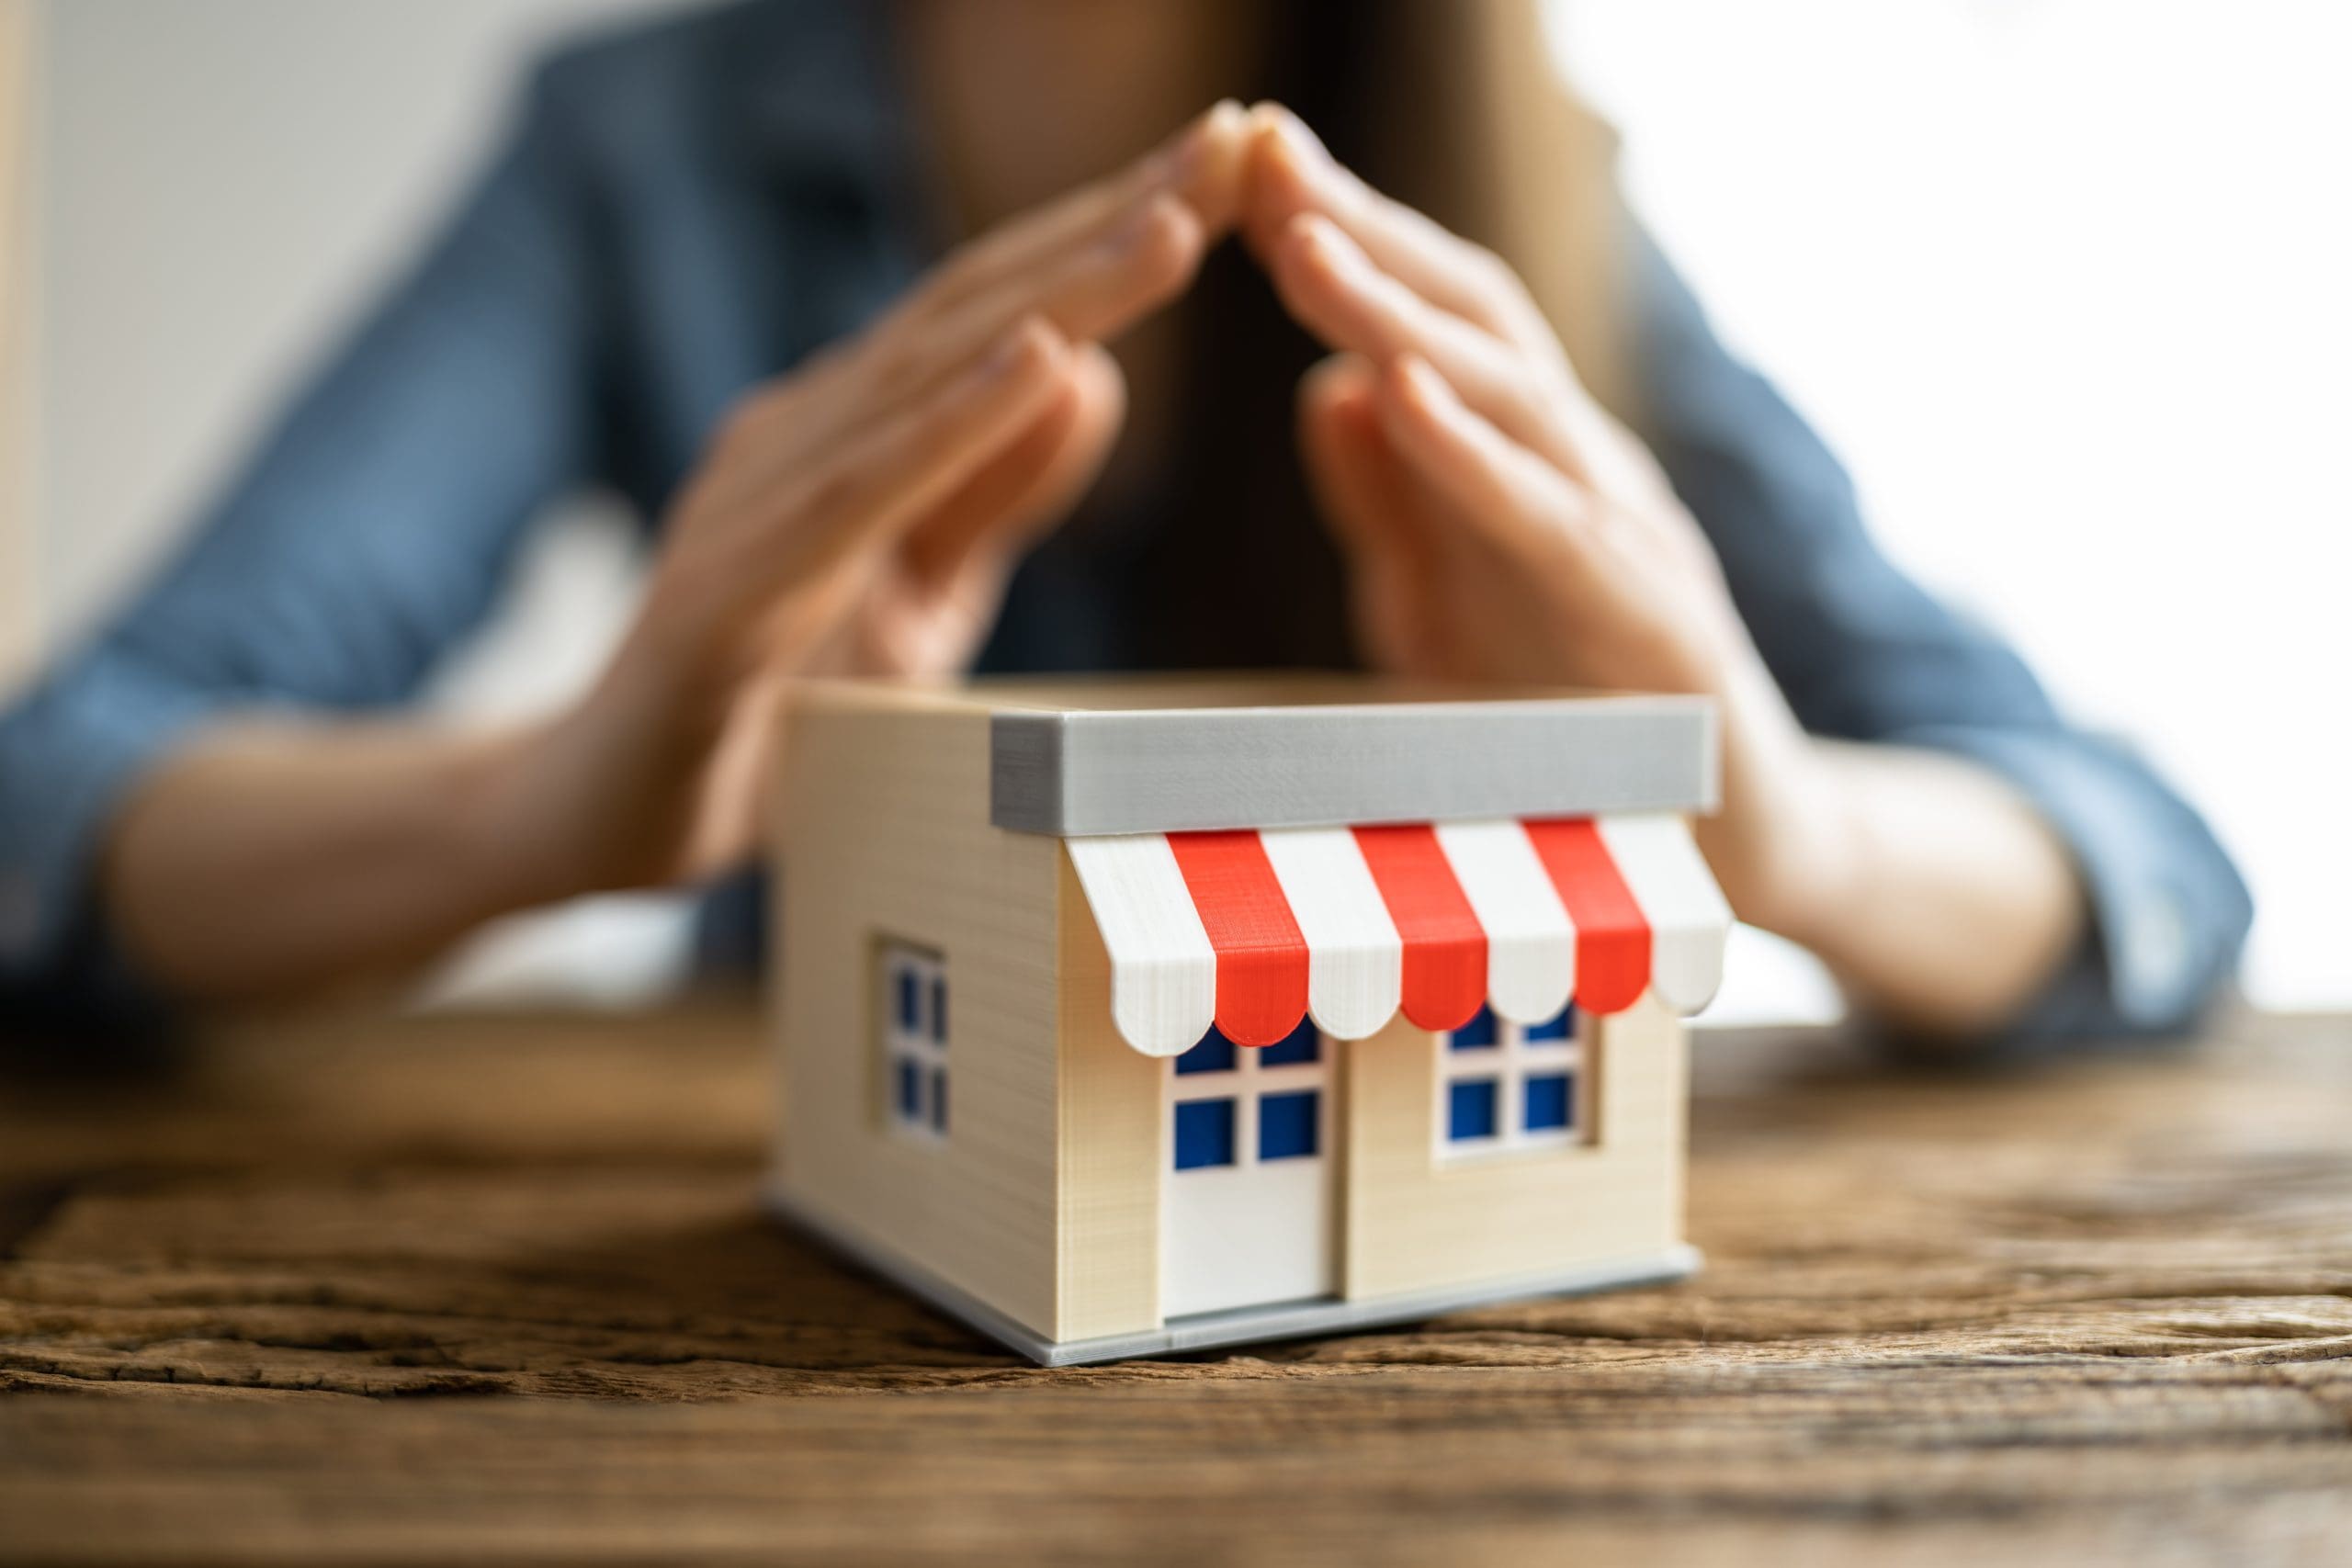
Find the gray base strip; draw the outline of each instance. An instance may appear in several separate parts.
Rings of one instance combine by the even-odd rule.
[[[1162,1328],[1067,1343],[1046,1339],[916,1265],[879,1249],[801,1209],[772,1189],[763,1197],[768,1210],[927,1302],[1045,1367],[1071,1366],[1385,1326],[1507,1301],[1578,1294],[1678,1280],[1694,1273],[1702,1262],[1698,1249],[1682,1244],[1647,1254],[1499,1280],[1356,1301],[1326,1298],[1269,1306],[1244,1308],[1177,1319]]]

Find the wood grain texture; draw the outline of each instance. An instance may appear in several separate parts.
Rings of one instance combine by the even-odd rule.
[[[2236,1019],[2198,1049],[1973,1077],[1898,1075],[1830,1035],[1701,1037],[1689,1213],[1710,1269],[1676,1288],[1478,1311],[1414,1328],[1212,1358],[1049,1373],[1023,1366],[755,1215],[769,1119],[761,1026],[748,1005],[653,1019],[295,1022],[217,1041],[174,1078],[0,1086],[0,1559],[27,1562],[875,1562],[1508,1563],[1631,1561],[2296,1562],[2335,1559],[2352,1524],[2352,1023]]]

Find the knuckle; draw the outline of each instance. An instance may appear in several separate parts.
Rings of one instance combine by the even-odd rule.
[[[1201,248],[1198,226],[1173,211],[1163,209],[1155,213],[1136,240],[1129,264],[1138,282],[1148,287],[1166,287],[1181,281],[1190,271]]]
[[[1311,367],[1300,381],[1298,390],[1302,400],[1327,401],[1341,396],[1347,389],[1351,378],[1351,365],[1344,356],[1333,355],[1319,362]]]

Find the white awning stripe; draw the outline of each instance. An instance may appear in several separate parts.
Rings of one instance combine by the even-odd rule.
[[[1438,823],[1434,830],[1453,873],[1488,939],[1488,998],[1497,1014],[1521,1023],[1544,1022],[1563,1011],[1574,989],[1576,931],[1523,828],[1515,820]]]
[[[1111,998],[1114,1021],[1123,1037],[1138,1051],[1156,1057],[1180,1055],[1199,1042],[1215,1021],[1216,958],[1168,841],[1161,833],[1069,839],[1065,842],[1112,961]]]
[[[1651,990],[1669,1008],[1683,1014],[1696,1013],[1712,1000],[1721,984],[1724,951],[1732,921],[1731,911],[1681,818],[1671,815],[1627,815],[1598,818],[1597,829],[1652,931]]]
[[[1402,942],[1351,830],[1342,829],[1267,829],[1259,836],[1309,950],[1308,1010],[1320,1029],[1338,1039],[1363,1038],[1382,1028],[1400,1005]]]

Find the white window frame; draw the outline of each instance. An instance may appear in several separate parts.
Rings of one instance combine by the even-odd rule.
[[[1529,1041],[1524,1025],[1497,1016],[1494,1047],[1456,1051],[1450,1031],[1432,1033],[1434,1102],[1431,1134],[1434,1156],[1440,1164],[1467,1163],[1503,1156],[1585,1146],[1593,1143],[1595,1077],[1591,1072],[1594,1019],[1581,1007],[1574,1011],[1572,1027],[1566,1039]],[[1455,1082],[1492,1078],[1498,1083],[1497,1134],[1487,1138],[1457,1141],[1451,1136],[1451,1089]],[[1571,1077],[1569,1125],[1532,1132],[1523,1125],[1528,1077],[1563,1073]]]
[[[1268,1066],[1261,1049],[1236,1044],[1234,1068],[1179,1074],[1175,1067],[1180,1057],[1168,1057],[1162,1117],[1167,1152],[1162,1161],[1166,1176],[1173,1180],[1205,1172],[1252,1168],[1260,1164],[1260,1100],[1262,1096],[1303,1089],[1317,1090],[1316,1159],[1329,1156],[1336,1043],[1318,1032],[1317,1060]],[[1182,1102],[1227,1099],[1235,1101],[1235,1158],[1230,1165],[1175,1168],[1175,1106]]]
[[[944,1023],[952,1023],[952,1007],[944,1008],[947,963],[940,952],[894,939],[877,939],[874,967],[877,1051],[881,1066],[880,1107],[883,1124],[896,1136],[927,1145],[944,1145],[953,1129],[954,1095],[948,1089],[946,1127],[935,1125],[937,1097],[949,1083],[949,1033]],[[897,1090],[900,1064],[912,1065],[918,1080],[917,1107],[911,1118],[902,1110]],[[911,1031],[901,1022],[898,1004],[899,976],[911,974],[916,981],[915,1023]]]

